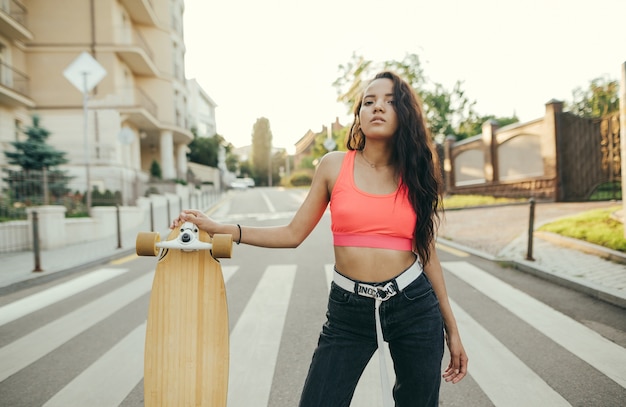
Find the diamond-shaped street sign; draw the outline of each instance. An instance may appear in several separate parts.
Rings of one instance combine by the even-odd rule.
[[[327,138],[324,142],[323,145],[326,149],[328,151],[334,151],[337,146],[336,142],[331,138]]]
[[[78,90],[84,94],[89,92],[103,79],[106,74],[105,68],[87,52],[82,52],[64,71],[63,73],[66,79],[75,86]]]

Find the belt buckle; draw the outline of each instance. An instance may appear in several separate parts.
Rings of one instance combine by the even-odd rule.
[[[356,293],[359,295],[382,300],[380,301],[385,301],[397,294],[397,290],[396,289],[393,280],[382,286],[377,286],[359,283],[358,282],[357,287]]]

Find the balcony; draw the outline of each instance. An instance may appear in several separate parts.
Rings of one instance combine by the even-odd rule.
[[[154,76],[158,75],[158,69],[154,61],[154,54],[147,42],[138,30],[134,28],[121,28],[120,35],[121,40],[113,46],[114,50],[121,60],[125,62],[135,75],[142,76]]]
[[[16,107],[19,106],[32,107],[36,106],[29,96],[29,78],[24,74],[14,69],[10,66],[4,63],[0,63],[0,105]]]
[[[123,100],[119,109],[120,113],[126,116],[126,120],[142,130],[158,130],[160,127],[159,121],[157,117],[158,113],[158,109],[156,104],[141,88],[134,88],[124,92]]]
[[[193,140],[193,134],[184,127],[185,123],[183,123],[179,120],[175,123],[170,123],[160,120],[158,116],[158,105],[141,89],[137,87],[135,88],[122,90],[117,96],[117,100],[116,107],[122,116],[122,120],[127,122],[138,128],[142,134],[142,145],[158,145],[160,139],[160,135],[163,130],[170,130],[173,134],[174,142],[188,144]]]
[[[158,22],[153,6],[150,0],[120,0],[120,2],[127,11],[129,13],[130,17],[135,23],[143,25],[156,26]]]
[[[0,34],[17,41],[25,41],[33,39],[33,35],[26,27],[26,22],[27,10],[18,0],[9,0],[7,1],[0,1]]]

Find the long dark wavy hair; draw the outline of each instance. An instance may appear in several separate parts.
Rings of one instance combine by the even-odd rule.
[[[392,152],[391,161],[402,184],[407,187],[409,200],[417,216],[417,220],[414,231],[415,248],[423,265],[429,264],[430,256],[429,249],[435,238],[440,218],[439,212],[443,210],[441,191],[442,184],[437,155],[427,127],[420,99],[410,85],[398,75],[389,71],[384,71],[377,74],[372,80],[384,78],[390,79],[393,83],[393,103],[398,119],[398,128],[392,140]],[[363,150],[366,142],[365,136],[362,131],[359,116],[362,103],[362,97],[354,104],[354,120],[347,141],[347,149],[352,150]]]

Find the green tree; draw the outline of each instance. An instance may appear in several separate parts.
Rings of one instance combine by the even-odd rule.
[[[212,137],[198,137],[194,128],[192,132],[194,135],[194,140],[187,146],[189,147],[188,160],[192,162],[212,167],[217,167],[220,147],[225,144],[225,139],[217,133]]]
[[[253,127],[252,138],[251,164],[253,168],[253,172],[258,176],[255,179],[257,185],[269,185],[269,172],[271,164],[272,135],[268,118],[260,117],[255,123]]]
[[[15,151],[4,151],[8,164],[20,167],[20,171],[5,169],[7,177],[4,179],[14,200],[28,200],[34,203],[45,202],[44,197],[46,193],[52,194],[53,197],[58,198],[69,192],[67,185],[70,179],[65,172],[58,169],[57,167],[68,162],[65,156],[65,152],[59,151],[46,142],[51,133],[40,125],[40,118],[35,115],[32,119],[32,125],[27,128],[25,132],[27,137],[25,141],[16,141],[11,143]],[[47,191],[43,190],[47,184]]]
[[[162,179],[162,172],[161,167],[158,161],[157,160],[153,160],[150,167],[150,175],[155,179]]]
[[[314,162],[330,151],[324,146],[328,138],[327,130],[325,129],[315,135],[315,140],[310,156],[311,160],[302,160],[300,167],[303,168],[314,168],[315,166]],[[331,136],[336,146],[334,151],[347,151],[346,142],[347,134],[350,128],[349,126],[345,126],[339,130],[333,131],[332,132]]]
[[[235,173],[239,167],[239,160],[238,156],[232,153],[232,150],[227,150],[226,155],[225,162],[227,170],[231,172]]]
[[[249,177],[255,179],[255,183],[257,179],[257,177],[251,164],[249,158],[248,160],[241,162],[239,162],[239,176],[244,178]]]
[[[347,105],[348,113],[352,113],[351,110],[364,87],[365,81],[369,79],[372,74],[373,70],[372,66],[373,62],[365,59],[364,57],[353,53],[350,61],[346,65],[341,64],[338,68],[341,76],[334,81],[333,85],[337,90],[338,96],[337,100]]]
[[[289,158],[285,149],[281,149],[273,153],[272,158],[272,163],[271,167],[272,173],[272,185],[280,185],[282,179],[281,175],[283,174],[286,169],[286,162]]]
[[[576,115],[589,118],[595,118],[619,111],[619,82],[606,77],[594,78],[586,89],[579,87],[572,91],[573,99],[567,106],[570,112]]]
[[[45,168],[49,169],[69,162],[65,157],[65,153],[57,150],[46,143],[50,133],[47,129],[40,127],[40,121],[38,116],[32,116],[32,126],[28,127],[25,132],[27,138],[24,142],[16,141],[11,143],[15,149],[15,152],[7,151],[4,152],[10,165],[19,165],[23,170],[41,170]]]
[[[471,102],[465,97],[465,93],[461,88],[461,82],[457,81],[452,91],[448,91],[440,84],[436,83],[432,91],[423,92],[423,97],[427,119],[430,127],[431,135],[438,139],[449,135],[453,135],[458,139],[464,138],[462,133],[459,131],[462,124],[475,121],[477,115],[474,110],[475,102]]]

